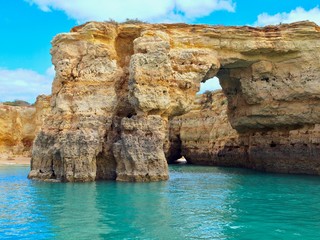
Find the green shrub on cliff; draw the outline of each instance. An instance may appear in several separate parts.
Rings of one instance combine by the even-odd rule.
[[[13,101],[9,101],[3,102],[3,105],[14,106],[30,106],[31,104],[25,101],[21,100],[15,100]]]
[[[136,18],[135,19],[131,19],[127,18],[123,23],[124,24],[146,24],[147,22],[140,20]]]
[[[116,24],[144,24],[149,23],[144,21],[143,21],[136,18],[134,19],[127,18],[124,22],[120,22],[120,23],[115,20],[111,18],[108,19],[110,20],[105,20],[104,22],[106,23],[118,25]]]
[[[106,20],[103,22],[116,25],[119,23],[117,21],[111,18],[108,19],[110,20]]]

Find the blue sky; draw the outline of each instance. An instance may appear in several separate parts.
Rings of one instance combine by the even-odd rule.
[[[20,99],[33,102],[38,94],[50,94],[54,71],[51,64],[50,47],[50,42],[55,35],[62,32],[67,32],[74,26],[92,20],[104,21],[111,18],[120,21],[130,18],[137,18],[150,22],[178,22],[229,25],[246,25],[259,26],[304,20],[311,20],[320,25],[320,0],[236,0],[73,0],[0,0],[0,25],[1,29],[0,46],[0,101]],[[202,85],[202,90],[218,87],[217,82]]]

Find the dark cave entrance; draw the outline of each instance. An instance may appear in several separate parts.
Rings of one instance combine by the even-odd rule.
[[[196,95],[194,100],[194,104],[195,108],[188,113],[181,116],[174,117],[171,119],[169,119],[169,148],[167,148],[166,156],[168,164],[190,164],[193,162],[192,159],[194,156],[190,151],[188,147],[188,142],[193,141],[195,145],[198,143],[197,140],[193,139],[193,135],[200,134],[196,132],[189,134],[180,134],[184,131],[189,128],[188,124],[193,124],[188,121],[188,114],[194,110],[201,111],[210,111],[212,107],[213,99],[213,95],[218,91],[223,91],[218,77],[214,76],[214,77],[204,80],[200,84],[200,88]],[[185,116],[185,119],[182,118]],[[194,130],[197,131],[197,128]]]

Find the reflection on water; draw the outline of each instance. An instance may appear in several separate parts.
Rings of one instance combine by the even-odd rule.
[[[104,233],[110,231],[107,225],[102,224],[102,214],[97,207],[96,202],[97,195],[96,184],[94,183],[74,184],[70,183],[64,184],[35,182],[34,185],[39,190],[36,197],[38,201],[38,205],[45,205],[45,209],[42,210],[46,212],[48,222],[51,227],[51,231],[54,233],[55,239],[65,239],[70,236],[74,239],[88,239],[89,237],[93,239],[99,239],[99,236]]]
[[[238,176],[238,185],[228,196],[227,201],[233,200],[232,208],[236,210],[231,226],[225,229],[230,239],[258,239],[262,240],[275,239],[319,239],[320,235],[320,201],[320,177],[316,176],[300,176],[267,174],[263,174],[255,172],[251,172],[249,176],[242,175]]]
[[[69,183],[65,184],[37,182],[26,179],[28,168],[15,166],[0,166],[0,239],[302,239],[315,239],[319,237],[320,223],[320,198],[319,194],[320,186],[320,178],[316,177],[263,174],[245,170],[187,166],[171,166],[170,181],[154,183],[123,183],[107,182],[85,183]]]
[[[37,236],[37,239],[47,239],[53,236],[52,232],[50,232],[50,225],[48,225],[47,212],[42,210],[46,207],[46,202],[38,206],[37,189],[33,187],[33,183],[27,180],[26,179],[27,168],[14,166],[6,167],[0,166],[0,239],[31,239]]]

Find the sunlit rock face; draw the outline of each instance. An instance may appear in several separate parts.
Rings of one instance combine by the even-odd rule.
[[[38,134],[43,123],[44,118],[50,109],[50,97],[48,96],[42,95],[38,97],[36,103],[32,106],[12,106],[4,105],[0,104],[0,153],[7,155],[9,157],[16,155],[30,156],[33,142],[37,134]]]
[[[101,179],[108,179],[124,181],[152,181],[168,179],[166,159],[162,147],[165,142],[165,134],[168,120],[190,111],[201,82],[217,75],[228,101],[228,115],[231,125],[241,134],[282,129],[296,130],[307,125],[311,127],[320,121],[317,109],[320,91],[319,86],[319,44],[320,31],[318,26],[309,22],[305,22],[262,28],[240,27],[219,27],[200,25],[172,24],[115,24],[91,22],[75,28],[69,33],[57,35],[52,43],[52,60],[56,70],[56,74],[52,90],[52,110],[36,140],[33,151],[30,178],[49,179],[64,181],[91,181]]]

